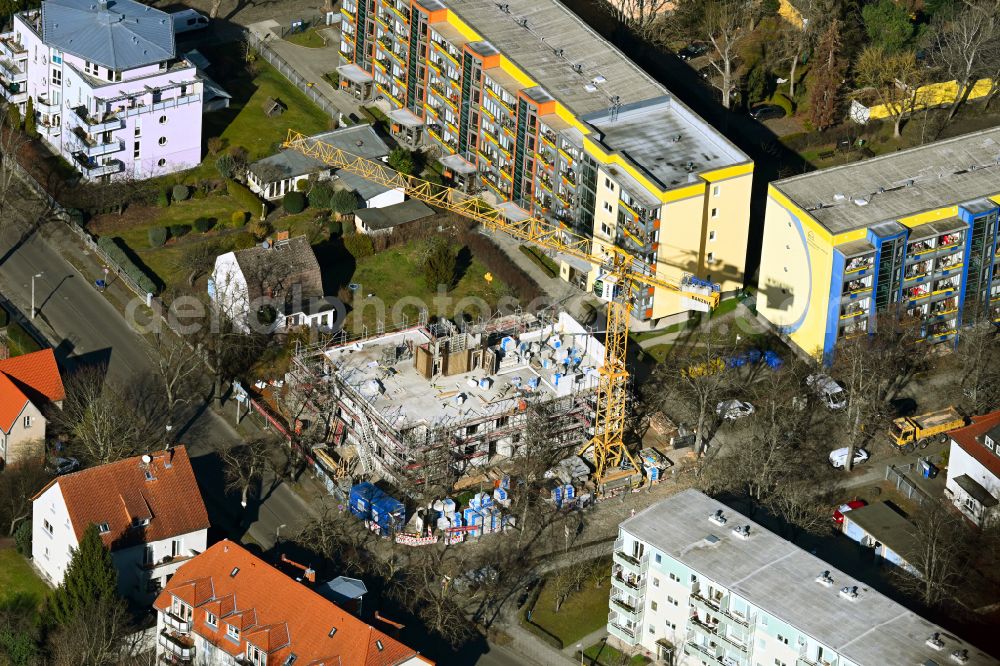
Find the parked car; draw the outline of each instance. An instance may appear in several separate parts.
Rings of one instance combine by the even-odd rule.
[[[718,415],[727,420],[735,420],[749,416],[754,413],[754,408],[751,403],[738,400],[733,399],[719,402],[716,411]]]
[[[762,122],[768,120],[782,118],[786,115],[785,111],[781,106],[770,104],[765,104],[751,109],[750,116],[755,120]]]
[[[844,514],[852,510],[861,508],[867,505],[867,501],[856,499],[841,505],[836,509],[834,511],[832,516],[833,522],[837,525],[842,525],[844,521]]]
[[[171,13],[171,17],[174,27],[174,33],[176,34],[203,29],[208,27],[209,19],[193,9],[185,9],[177,12]]]
[[[683,60],[690,60],[698,57],[706,53],[709,48],[707,44],[699,42],[695,42],[684,47],[678,51],[678,56]]]
[[[715,75],[717,72],[716,68],[710,64],[704,66],[697,70],[699,75],[704,79],[708,79]]]
[[[50,465],[50,469],[57,475],[64,475],[78,470],[80,466],[78,459],[71,457],[63,458],[59,457],[53,459]]]
[[[842,468],[846,465],[849,449],[845,447],[831,451],[829,458],[830,462],[834,468]],[[868,452],[861,448],[855,450],[853,461],[853,465],[858,465],[866,462],[869,458]]]

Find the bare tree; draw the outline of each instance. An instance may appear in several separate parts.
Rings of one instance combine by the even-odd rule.
[[[254,485],[262,481],[267,473],[276,471],[273,458],[277,445],[275,440],[270,437],[262,436],[253,438],[242,444],[223,449],[219,454],[224,466],[224,472],[227,490],[239,492],[241,497],[241,505],[246,508],[250,490]]]
[[[173,419],[177,416],[176,410],[179,406],[190,403],[195,394],[204,365],[203,360],[196,350],[178,339],[170,343],[161,336],[157,336],[156,345],[150,350],[149,357],[158,371],[158,375],[162,382],[168,422],[172,424]]]
[[[669,13],[675,4],[674,0],[604,0],[607,7],[620,21],[626,25],[638,36],[645,39],[653,36],[665,15]]]
[[[142,649],[127,637],[134,630],[125,600],[115,597],[99,599],[80,609],[66,622],[61,624],[50,633],[48,642],[50,661],[54,666],[90,666],[96,664],[111,664],[122,663]]]
[[[30,518],[32,505],[31,499],[44,485],[51,476],[45,471],[43,462],[39,460],[26,460],[18,464],[9,465],[0,475],[0,523],[6,527],[6,533],[12,536],[21,522]]]
[[[161,442],[162,436],[155,414],[140,408],[142,393],[120,383],[106,380],[104,367],[88,366],[75,371],[66,381],[66,398],[61,409],[49,409],[49,418],[58,430],[70,436],[72,449],[88,462],[95,464],[103,464],[133,455]]]
[[[839,412],[849,449],[846,464],[848,470],[852,469],[855,450],[863,444],[864,439],[884,426],[888,411],[887,401],[926,362],[926,345],[915,344],[920,337],[919,325],[897,319],[889,314],[875,320],[873,333],[844,339],[836,347],[833,362],[833,374],[843,385],[847,394],[847,406]]]
[[[731,108],[733,94],[736,90],[738,82],[738,71],[741,47],[753,32],[756,21],[756,3],[749,0],[713,0],[704,5],[702,28],[717,57],[712,60],[712,65],[717,71],[720,77],[712,82],[722,93],[722,105],[727,109]]]
[[[660,410],[670,414],[675,408],[697,425],[695,449],[699,454],[704,452],[721,420],[715,409],[720,401],[731,397],[735,391],[746,383],[747,378],[742,372],[726,370],[725,358],[736,354],[737,346],[732,337],[710,329],[694,336],[684,343],[678,343],[664,362],[656,366],[650,380],[642,389],[643,400],[650,412]]]
[[[971,414],[984,414],[1000,402],[1000,332],[990,321],[980,321],[962,330],[959,339],[955,358],[960,363],[961,373],[959,381],[960,401]]]
[[[907,561],[916,571],[918,575],[901,569],[896,577],[896,584],[902,590],[917,595],[920,600],[929,606],[936,606],[952,597],[965,579],[975,551],[975,534],[963,524],[963,519],[940,502],[932,501],[921,505],[920,510],[913,521],[912,534],[915,546]]]
[[[464,552],[454,547],[438,548],[420,548],[410,551],[406,569],[391,593],[421,619],[425,627],[453,646],[460,645],[473,635],[473,627],[467,619],[459,587],[455,584],[456,578],[472,569],[462,558]]]
[[[928,32],[929,54],[932,63],[958,84],[955,98],[951,104],[945,122],[950,122],[961,104],[965,102],[978,79],[987,73],[989,52],[1000,37],[1000,3],[996,0],[970,0],[947,11],[936,14]]]
[[[21,191],[21,185],[18,174],[20,170],[17,160],[30,140],[20,126],[20,115],[15,106],[6,105],[0,113],[0,210],[7,218],[11,202],[20,202],[21,197],[17,196],[17,192]]]
[[[379,537],[375,533],[367,529],[348,510],[327,507],[322,515],[307,522],[296,537],[295,541],[308,549],[321,555],[337,565],[339,570],[356,575],[371,575],[374,559],[371,554]]]
[[[855,64],[855,79],[858,87],[855,91],[856,97],[873,99],[883,106],[893,121],[894,137],[899,138],[903,121],[911,115],[915,109],[918,99],[918,90],[925,80],[925,70],[917,63],[914,51],[902,51],[894,54],[878,46],[870,46],[862,52]]]

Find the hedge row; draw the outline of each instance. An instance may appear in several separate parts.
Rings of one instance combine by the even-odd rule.
[[[98,239],[97,243],[107,256],[114,263],[130,277],[143,291],[156,294],[157,290],[155,283],[141,268],[134,263],[126,250],[124,241],[117,237],[102,236]]]
[[[237,182],[232,180],[227,180],[227,193],[242,207],[249,212],[252,217],[257,217],[260,213],[262,204],[267,207],[266,203],[252,192],[248,188]]]
[[[550,277],[557,277],[559,274],[559,267],[552,259],[539,250],[524,245],[520,245],[519,250],[531,259],[537,265]]]

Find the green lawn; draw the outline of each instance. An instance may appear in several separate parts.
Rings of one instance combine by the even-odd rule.
[[[0,549],[0,602],[16,595],[22,594],[34,597],[40,605],[49,592],[49,588],[35,573],[25,558],[12,548]]]
[[[472,298],[482,299],[493,309],[506,288],[495,278],[491,284],[483,278],[488,271],[482,263],[473,257],[462,267],[461,256],[459,263],[460,278],[454,288],[448,292],[448,300],[440,313],[433,299],[437,296],[436,292],[426,286],[422,273],[421,258],[423,243],[416,242],[390,249],[358,261],[350,281],[362,286],[355,296],[354,309],[362,309],[360,319],[352,312],[348,319],[348,329],[360,333],[360,323],[372,327],[378,319],[378,313],[370,304],[366,307],[363,297],[372,294],[386,304],[386,326],[392,325],[390,309],[405,296],[409,304],[399,309],[411,323],[416,320],[421,302],[428,310],[430,316],[438,315],[453,317],[457,310],[468,311],[474,318],[484,314],[469,308],[469,301],[462,303],[463,299]]]
[[[620,663],[623,656],[622,652],[604,642],[600,642],[584,650],[584,656],[587,658],[585,662],[591,666],[616,666]],[[643,666],[650,663],[650,659],[642,655],[635,655],[628,661],[629,666]]]
[[[606,578],[600,586],[596,587],[592,581],[588,581],[582,588],[571,596],[563,603],[559,612],[554,612],[554,593],[551,585],[545,584],[532,610],[532,622],[542,627],[551,634],[559,638],[566,647],[583,637],[605,626],[608,618],[610,589],[610,578]]]
[[[327,45],[323,38],[316,29],[310,29],[305,31],[289,35],[284,39],[290,43],[309,48],[321,48]]]

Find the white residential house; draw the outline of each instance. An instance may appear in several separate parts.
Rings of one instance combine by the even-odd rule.
[[[1000,410],[985,415],[973,417],[971,424],[950,433],[951,440],[945,494],[964,515],[977,526],[982,527],[995,522],[1000,518],[1000,433]]]
[[[32,558],[37,568],[54,587],[62,582],[74,551],[88,526],[95,524],[111,554],[119,577],[119,593],[140,605],[148,605],[182,563],[207,549],[208,516],[185,447],[176,447],[87,469],[55,478],[32,499]]]
[[[284,149],[276,154],[255,162],[248,167],[246,178],[251,191],[269,200],[279,199],[289,192],[296,191],[301,181],[314,180],[330,180],[336,185],[356,194],[359,208],[378,208],[403,202],[405,196],[402,188],[389,188],[352,174],[337,170],[320,160],[292,149]],[[316,135],[309,138],[369,160],[385,161],[390,151],[388,145],[380,138],[370,124],[345,127]]]
[[[0,468],[29,459],[41,460],[44,456],[44,447],[47,422],[42,409],[48,404],[61,408],[65,393],[52,348],[0,360]]]
[[[208,284],[209,296],[223,314],[244,330],[258,326],[270,330],[302,325],[332,327],[337,318],[336,301],[324,297],[321,271],[314,252],[305,235],[291,238],[279,238],[248,249],[228,252],[218,256]]]
[[[69,162],[88,180],[131,177],[146,178],[193,167],[200,162],[204,85],[194,64],[176,54],[173,22],[167,13],[133,0],[44,0],[39,8],[14,14],[12,31],[0,36],[0,90],[6,102],[17,105],[23,115],[31,97],[41,139]]]

